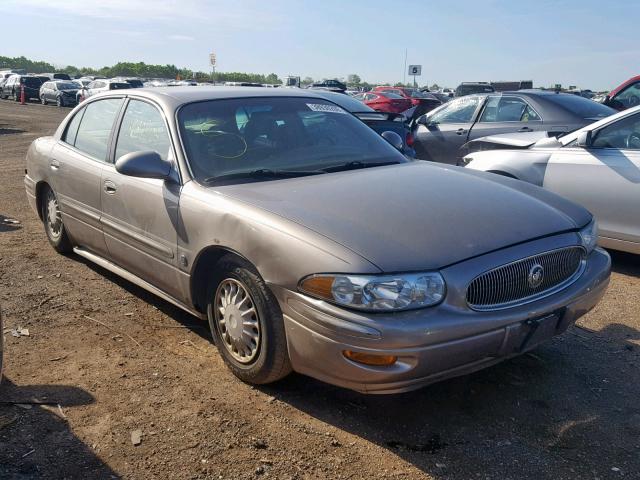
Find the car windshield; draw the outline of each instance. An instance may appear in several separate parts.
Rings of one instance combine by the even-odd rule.
[[[134,88],[141,88],[143,87],[143,83],[141,80],[135,79],[130,79],[125,81]]]
[[[113,82],[109,84],[109,89],[112,90],[124,89],[128,89],[132,88],[130,84],[125,82]]]
[[[58,82],[57,85],[58,90],[77,90],[79,86],[75,83],[71,82]]]
[[[579,96],[568,94],[553,94],[545,97],[551,102],[572,113],[583,119],[595,119],[604,118],[617,112],[610,107]]]
[[[395,93],[387,92],[375,92],[387,98],[392,99],[403,99],[405,98],[400,95]]]
[[[43,82],[38,78],[36,77],[23,77],[23,84],[28,87],[37,87],[41,86]]]
[[[410,90],[405,90],[405,94],[406,93],[412,98],[432,98],[432,97],[419,90],[415,89],[408,89]]]
[[[198,181],[206,183],[231,177],[237,182],[243,175],[249,180],[259,179],[270,180],[275,176],[251,174],[269,172],[311,174],[350,168],[356,165],[364,167],[408,161],[400,153],[363,123],[340,107],[326,100],[314,98],[263,97],[214,100],[188,104],[179,109],[178,120],[181,136],[192,172]]]

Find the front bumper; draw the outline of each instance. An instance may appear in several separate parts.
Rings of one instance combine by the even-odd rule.
[[[434,382],[476,371],[525,352],[556,335],[561,334],[580,317],[593,308],[603,296],[609,283],[611,263],[608,254],[603,249],[597,249],[588,256],[585,270],[578,280],[561,291],[531,303],[499,311],[477,312],[448,299],[457,292],[450,290],[443,304],[427,309],[389,314],[367,314],[345,310],[290,290],[271,285],[283,311],[290,359],[294,370],[326,382],[365,393],[396,393],[415,389]],[[344,357],[343,350],[398,356],[398,362],[387,367],[373,367],[354,362]],[[446,278],[469,268],[473,270],[488,259],[481,257],[441,271]],[[520,246],[486,256],[495,265],[494,257],[519,256]]]

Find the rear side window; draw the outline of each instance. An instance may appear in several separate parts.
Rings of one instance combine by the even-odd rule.
[[[479,121],[488,123],[495,122],[517,122],[536,121],[540,119],[534,110],[523,100],[517,97],[501,96],[503,97],[495,96],[489,98]]]
[[[563,109],[572,113],[580,118],[593,120],[595,119],[604,118],[617,112],[611,108],[580,96],[568,94],[554,94],[545,96],[545,99],[555,104]]]
[[[75,142],[75,147],[92,157],[98,160],[107,161],[108,144],[111,131],[114,121],[118,114],[124,99],[106,99],[90,103],[85,109],[85,112],[79,126]]]
[[[168,159],[171,144],[164,120],[159,110],[152,105],[148,103],[136,100],[131,100],[128,105],[124,114],[118,136],[116,151],[116,159],[128,153],[140,151],[156,151],[164,160]]]

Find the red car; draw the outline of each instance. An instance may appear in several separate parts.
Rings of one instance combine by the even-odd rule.
[[[640,76],[636,76],[631,78],[617,87],[608,94],[603,102],[604,104],[621,111],[635,106],[640,105]]]
[[[412,104],[411,100],[394,93],[376,92],[366,92],[354,96],[354,97],[375,110],[380,112],[401,113],[411,108]]]
[[[391,93],[399,95],[411,101],[413,106],[422,105],[424,113],[442,104],[442,102],[435,96],[427,92],[423,92],[416,88],[397,87],[385,86],[378,86],[373,89],[374,92]],[[426,109],[423,107],[429,107]]]

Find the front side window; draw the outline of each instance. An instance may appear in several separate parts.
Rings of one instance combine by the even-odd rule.
[[[163,118],[160,112],[152,104],[137,100],[131,100],[127,106],[122,121],[117,140],[115,158],[117,159],[124,155],[132,152],[145,151],[153,151],[158,153],[166,161],[169,157],[169,153],[171,144],[167,129]]]
[[[479,122],[484,122],[488,123],[495,122],[517,122],[536,121],[540,119],[534,110],[522,99],[518,97],[502,96],[491,96],[487,102]]]
[[[592,141],[592,147],[597,148],[606,148],[623,149],[640,150],[640,114],[636,114],[618,121],[597,131]]]
[[[295,174],[319,174],[345,165],[368,166],[384,163],[401,163],[406,161],[402,155],[366,125],[340,107],[323,99],[313,98],[244,98],[206,101],[188,104],[181,108],[178,115],[178,122],[182,139],[191,169],[196,179],[202,182],[224,181],[226,176],[250,178],[252,174],[268,171]]]
[[[640,104],[640,82],[636,82],[626,88],[614,97],[614,100],[621,103],[624,108],[630,108],[636,106]]]
[[[464,97],[448,103],[442,108],[433,111],[434,113],[428,117],[431,123],[439,124],[462,123],[471,123],[474,114],[483,97]]]
[[[70,121],[62,138],[63,141],[68,144],[74,146],[75,144],[78,128],[85,110],[84,108],[75,114],[71,121]]]
[[[124,99],[117,99],[106,99],[93,102],[85,107],[85,112],[79,126],[74,145],[78,149],[90,156],[98,160],[107,161],[108,144],[110,135],[114,121],[118,114]]]

